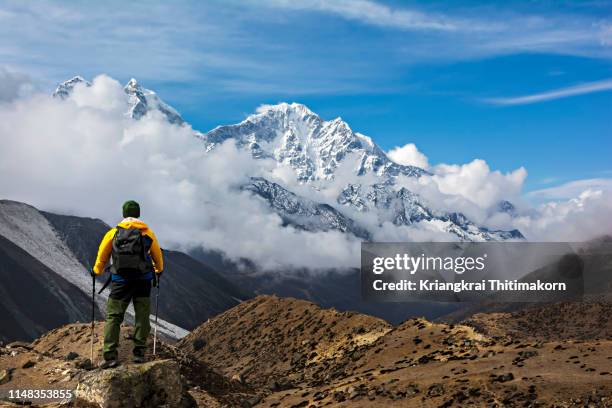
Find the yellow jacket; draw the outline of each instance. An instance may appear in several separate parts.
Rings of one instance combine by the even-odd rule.
[[[146,235],[151,238],[152,242],[149,253],[152,259],[155,272],[160,274],[163,270],[163,259],[161,249],[158,241],[152,230],[142,221],[136,218],[126,218],[118,224],[118,227],[125,228],[135,228],[139,229],[142,235]],[[112,242],[117,230],[116,228],[112,228],[105,235],[100,244],[95,264],[93,269],[95,274],[102,274],[112,252]]]

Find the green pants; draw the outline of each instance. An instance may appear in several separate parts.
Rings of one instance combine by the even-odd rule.
[[[133,351],[134,355],[144,356],[146,348],[146,344],[150,331],[150,323],[149,319],[150,311],[150,281],[138,281],[134,282],[112,282],[111,293],[107,303],[106,318],[104,330],[104,339],[103,354],[105,360],[116,359],[118,356],[118,348],[120,336],[120,328],[124,318],[125,312],[131,300],[133,302],[135,314],[135,325],[133,338],[134,346]]]

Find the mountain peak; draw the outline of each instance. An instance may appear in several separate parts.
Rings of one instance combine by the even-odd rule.
[[[277,162],[290,166],[295,170],[300,181],[305,182],[324,179],[333,179],[335,170],[345,160],[350,157],[357,176],[370,172],[387,179],[402,174],[410,176],[419,176],[427,171],[411,166],[403,166],[393,163],[379,147],[369,138],[354,132],[346,122],[339,117],[329,121],[324,120],[306,106],[298,103],[281,103],[274,105],[261,105],[255,113],[236,125],[220,126],[202,136],[208,151],[228,139],[234,139],[238,146],[246,148],[257,158],[274,158]]]
[[[81,83],[86,84],[84,85],[88,86],[92,85],[80,75],[77,75],[72,78],[63,82],[59,83],[52,96],[57,98],[58,97],[62,99],[66,98],[70,95],[73,90],[75,86]]]
[[[128,103],[129,107],[126,115],[137,120],[143,117],[151,110],[156,110],[162,113],[170,123],[180,125],[184,124],[184,121],[179,113],[172,107],[163,102],[154,92],[141,86],[135,78],[131,78],[123,88],[128,98]],[[78,75],[66,81],[61,82],[53,93],[53,97],[64,99],[68,98],[71,94],[75,86],[81,83],[91,87],[91,83],[85,80],[82,76]]]
[[[135,78],[131,78],[125,86],[124,89],[127,93],[133,93],[137,91],[142,90],[142,88],[138,82]]]
[[[75,76],[69,80],[64,82],[65,83],[72,83],[87,82],[89,82],[84,79],[85,78],[79,75],[77,75]]]
[[[298,103],[293,102],[293,103],[282,102],[274,105],[270,104],[265,104],[260,106],[256,111],[257,114],[268,114],[278,112],[286,114],[297,114],[303,116],[318,116],[305,105]]]

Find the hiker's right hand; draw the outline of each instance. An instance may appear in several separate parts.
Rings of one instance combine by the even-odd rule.
[[[93,270],[89,270],[90,276],[93,278],[97,277],[96,276],[95,272]]]
[[[161,279],[161,274],[159,273],[155,273],[154,271],[153,286],[153,287],[157,287],[159,283],[160,277]]]

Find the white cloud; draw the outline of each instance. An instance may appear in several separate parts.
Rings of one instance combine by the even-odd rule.
[[[554,14],[545,10],[528,14],[511,5],[491,5],[443,7],[435,5],[388,5],[381,1],[365,0],[283,0],[250,1],[234,0],[221,2],[182,2],[175,4],[164,2],[124,2],[118,8],[106,2],[4,2],[1,11],[0,38],[11,39],[0,46],[2,60],[48,81],[47,87],[76,73],[88,76],[101,71],[120,77],[134,76],[140,79],[171,83],[174,95],[182,91],[182,101],[217,104],[220,95],[252,93],[276,98],[280,95],[379,93],[406,91],[408,86],[399,84],[397,73],[403,72],[407,64],[430,63],[434,61],[464,61],[525,52],[583,56],[610,60],[612,54],[609,40],[610,24],[595,13],[564,11],[556,7]],[[395,31],[392,35],[373,33],[364,41],[358,26],[347,29],[347,36],[336,36],[337,20],[304,14],[313,12],[344,19],[354,25],[365,24]],[[310,21],[319,28],[314,33],[306,23]],[[282,35],[290,29],[295,35]],[[303,42],[304,35],[313,41]]]
[[[91,108],[95,110],[100,110],[117,113],[125,112],[128,106],[122,86],[115,80],[106,75],[98,75],[92,82],[90,87],[83,83],[79,83],[75,86],[70,98],[78,107],[85,108]]]
[[[522,167],[511,172],[504,174],[497,170],[492,171],[484,160],[476,159],[469,163],[461,165],[452,165],[442,164],[435,167],[432,178],[436,183],[442,193],[450,195],[458,195],[470,201],[479,207],[485,209],[497,204],[501,200],[518,196],[521,191],[527,173],[526,169]]]
[[[587,240],[599,236],[612,234],[612,191],[593,190],[587,189],[577,197],[566,201],[545,203],[538,208],[534,213],[518,217],[514,223],[523,233],[527,239],[534,241],[542,241],[575,242]]]
[[[459,60],[528,52],[586,56],[610,59],[610,24],[584,14],[568,12],[564,13],[557,9],[552,13],[528,14],[499,5],[447,8],[438,12],[432,7],[389,6],[380,1],[368,0],[337,0],[333,1],[311,0],[292,1],[288,0],[265,0],[264,4],[276,8],[320,12],[368,25],[404,31],[406,35],[428,33],[423,36],[412,35],[406,38],[408,45],[401,50],[410,62],[436,59]],[[259,6],[262,2],[253,2]]]
[[[505,97],[485,99],[485,102],[492,104],[505,106],[530,104],[542,102],[574,96],[587,94],[591,93],[608,91],[612,90],[612,79],[608,79],[604,80],[591,82],[563,88],[534,94],[515,97]]]
[[[400,147],[399,146],[392,149],[387,153],[388,157],[395,162],[402,165],[410,165],[419,167],[424,169],[428,169],[429,165],[427,156],[420,152],[417,148],[415,144],[410,143]]]
[[[599,190],[603,191],[612,190],[612,179],[604,178],[592,178],[572,181],[558,186],[537,190],[531,192],[527,194],[528,198],[538,200],[536,201],[553,200],[565,200],[577,197],[585,191],[588,190],[598,191]]]
[[[0,66],[0,103],[6,102],[10,102],[14,100],[35,93],[36,85],[30,77],[22,73],[12,71],[5,67]]]
[[[428,13],[414,9],[402,8],[392,8],[376,1],[364,0],[338,0],[332,1],[310,0],[295,1],[287,0],[269,0],[268,4],[280,7],[302,10],[311,10],[331,13],[347,19],[359,21],[368,24],[405,30],[444,31],[467,30],[476,30],[483,29],[482,23],[471,22],[466,19],[454,18],[440,14]]]
[[[436,210],[446,212],[460,212],[467,216],[471,221],[487,226],[497,228],[514,228],[511,224],[507,215],[501,217],[491,218],[498,213],[498,204],[503,200],[508,200],[516,204],[523,205],[521,194],[524,181],[527,175],[526,169],[522,168],[506,173],[491,169],[484,160],[477,159],[461,165],[440,164],[429,168],[431,175],[424,175],[418,178],[401,176],[396,184],[398,188],[404,187],[422,197],[429,206]],[[507,221],[502,225],[501,220]]]

